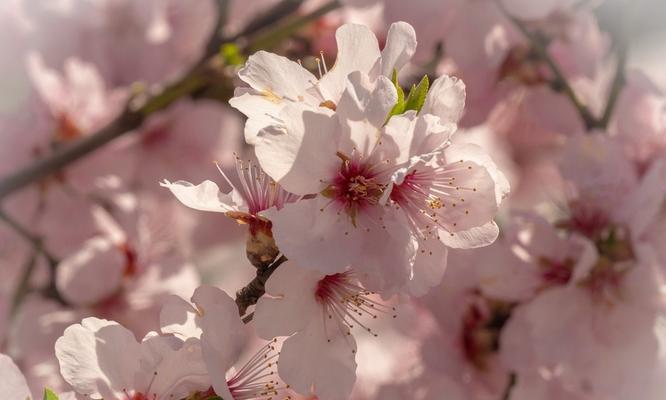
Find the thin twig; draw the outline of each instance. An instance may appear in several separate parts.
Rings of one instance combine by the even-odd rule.
[[[309,13],[301,16],[294,16],[290,18],[286,18],[276,29],[257,36],[252,44],[247,49],[251,53],[261,49],[270,49],[296,31],[319,18],[334,10],[342,6],[339,0],[333,0],[326,3]]]
[[[17,221],[1,210],[0,211],[0,220],[7,224],[21,237],[32,246],[33,252],[26,265],[18,287],[13,299],[11,311],[13,316],[24,297],[31,290],[29,285],[32,274],[36,267],[39,255],[42,255],[46,260],[50,270],[50,278],[49,285],[42,291],[45,296],[65,305],[67,304],[56,288],[55,279],[56,269],[59,262],[57,258],[50,253],[46,248],[42,238],[37,235],[32,233]]]
[[[606,129],[610,122],[616,104],[619,98],[620,93],[626,82],[625,76],[626,66],[628,55],[628,46],[626,42],[626,39],[618,36],[617,39],[618,42],[616,68],[615,74],[609,93],[609,98],[602,116],[597,123],[597,127],[601,129]]]
[[[11,303],[10,314],[13,318],[15,316],[19,306],[25,296],[29,291],[30,279],[35,268],[37,264],[39,253],[38,249],[34,249],[30,255],[24,267],[23,273],[20,280],[17,288],[15,292]]]
[[[554,80],[553,84],[557,87],[561,89],[564,94],[568,97],[578,112],[588,131],[597,126],[598,122],[587,107],[578,97],[573,89],[568,82],[560,68],[550,55],[547,50],[541,38],[530,31],[523,22],[511,15],[504,7],[500,0],[495,2],[503,14],[529,41],[533,49],[539,57],[547,66],[551,72]]]
[[[42,238],[30,232],[17,221],[15,220],[2,210],[0,210],[0,220],[6,224],[33,247],[38,252],[42,254],[46,258],[50,265],[57,265],[58,261],[56,257],[54,256],[44,247]]]
[[[509,381],[502,396],[501,400],[510,400],[512,391],[515,386],[517,383],[517,375],[515,372],[511,372],[509,376]]]

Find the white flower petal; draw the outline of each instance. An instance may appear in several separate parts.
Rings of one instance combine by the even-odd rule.
[[[351,72],[358,71],[369,74],[380,58],[379,47],[376,36],[366,25],[346,24],[336,30],[336,37],[338,52],[335,64],[323,77],[318,83],[326,99],[335,102],[339,99],[345,88],[347,77]]]
[[[355,360],[356,344],[353,336],[339,335],[324,332],[324,320],[313,320],[307,328],[284,341],[282,346],[278,366],[278,372],[281,378],[295,390],[305,395],[314,394],[321,400],[345,400],[349,398],[356,379],[356,364]]]
[[[360,255],[364,232],[359,228],[354,227],[345,213],[338,214],[333,205],[328,205],[329,200],[319,196],[314,199],[304,200],[288,204],[279,211],[272,209],[262,214],[273,222],[272,231],[277,244],[286,257],[302,267],[321,271],[325,274],[331,274],[344,271],[353,261],[357,260]]]
[[[303,329],[311,319],[321,318],[322,307],[316,303],[315,294],[319,280],[324,277],[323,273],[300,267],[291,261],[283,263],[271,276],[266,285],[266,295],[260,298],[257,303],[253,322],[258,336],[265,339],[270,340],[279,336],[288,336]]]
[[[63,377],[79,394],[88,395],[93,399],[108,398],[120,398],[124,396],[122,389],[133,388],[135,375],[140,369],[141,346],[130,331],[115,322],[93,318],[85,318],[81,323],[68,327],[55,344],[55,353],[60,365],[60,370]]]
[[[258,51],[249,57],[247,63],[239,72],[240,78],[271,101],[280,102],[285,98],[295,101],[302,99],[305,94],[307,89],[316,81],[316,77],[297,63],[277,54],[264,51]]]
[[[190,338],[200,338],[202,331],[199,323],[197,310],[188,302],[180,297],[175,295],[170,295],[165,301],[160,312],[160,322],[161,332],[165,334],[172,334],[183,340]]]
[[[340,162],[335,153],[337,136],[340,129],[336,119],[322,112],[313,112],[295,105],[286,105],[281,116],[285,126],[271,126],[261,131],[257,139],[255,150],[256,155],[263,170],[289,192],[302,195],[318,192],[324,188],[323,180],[333,176]]]
[[[432,84],[427,95],[425,102],[421,110],[421,114],[432,114],[440,118],[441,123],[458,123],[463,114],[466,96],[465,85],[461,80],[447,75],[443,75],[436,79]]]
[[[417,46],[416,33],[413,27],[408,23],[400,21],[392,24],[389,28],[385,46],[381,53],[381,73],[383,76],[390,77],[395,69],[399,71],[405,64],[407,64],[414,54]]]
[[[180,202],[189,207],[197,210],[204,211],[220,212],[225,213],[231,211],[247,211],[247,206],[241,200],[241,195],[234,195],[235,189],[228,193],[221,193],[218,186],[214,182],[207,180],[197,185],[184,181],[177,181],[173,183],[165,180],[160,185],[170,190]]]
[[[5,399],[10,399],[25,400],[30,399],[31,394],[24,376],[15,364],[11,358],[3,354],[0,354],[0,391]]]

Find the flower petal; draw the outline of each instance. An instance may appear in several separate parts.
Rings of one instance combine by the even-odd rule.
[[[448,248],[439,241],[429,240],[431,241],[419,241],[418,249],[412,270],[413,274],[407,286],[409,293],[413,296],[419,297],[427,294],[430,289],[439,285],[446,269],[448,254]]]
[[[26,400],[30,398],[31,394],[25,378],[21,372],[10,357],[0,353],[0,393],[2,393],[4,398],[9,399]]]
[[[319,196],[314,199],[303,200],[288,204],[279,211],[272,209],[262,214],[272,221],[272,231],[277,244],[281,251],[292,261],[304,268],[319,270],[325,274],[331,274],[343,271],[360,256],[363,234],[360,228],[356,228],[350,223],[349,218],[346,214],[338,214],[333,205],[326,204],[330,201]]]
[[[315,319],[304,330],[287,339],[282,346],[278,366],[278,372],[281,378],[295,390],[304,395],[315,394],[319,400],[344,400],[349,398],[356,379],[356,364],[355,360],[356,344],[353,336],[339,335],[332,336],[324,331],[324,321]]]
[[[170,295],[165,301],[160,312],[160,322],[161,332],[165,334],[172,334],[181,339],[186,340],[191,337],[196,338],[200,338],[202,331],[198,319],[197,310],[188,302],[180,297],[175,295]]]
[[[266,295],[261,297],[258,301],[255,309],[254,324],[258,336],[265,339],[269,340],[279,336],[288,336],[305,328],[311,319],[321,318],[322,307],[316,302],[315,294],[319,280],[325,277],[322,273],[301,267],[290,261],[283,263],[271,276],[266,285]]]
[[[148,391],[147,398],[166,399],[182,399],[194,392],[207,390],[210,386],[210,379],[202,352],[202,343],[197,339],[191,338],[184,342],[174,337],[166,336],[149,335],[142,342],[142,370],[137,376],[137,389]]]
[[[285,98],[294,101],[298,101],[306,94],[306,90],[316,81],[316,77],[297,63],[276,54],[264,51],[258,51],[249,57],[247,63],[239,72],[239,77],[253,88],[258,91],[269,100],[280,103]]]
[[[319,86],[326,100],[337,102],[345,88],[347,77],[352,71],[360,71],[364,73],[369,73],[376,64],[380,57],[379,47],[376,36],[367,26],[355,24],[345,24],[336,30],[336,37],[338,52],[335,64],[322,78],[319,82]]]
[[[350,74],[337,109],[337,115],[343,123],[344,131],[338,149],[349,156],[353,149],[364,155],[369,155],[379,140],[381,128],[384,124],[389,113],[397,102],[397,93],[392,81],[382,76],[372,82],[367,74],[356,71]]]
[[[454,232],[440,232],[440,240],[449,247],[463,249],[476,248],[486,246],[494,242],[497,238],[499,234],[499,228],[495,222],[491,221],[481,226],[462,231]]]
[[[408,23],[400,21],[391,24],[387,35],[386,44],[381,53],[381,73],[383,76],[390,77],[395,69],[399,71],[410,60],[414,54],[417,46],[416,33],[413,27]]]
[[[60,370],[63,377],[79,394],[88,395],[92,398],[120,398],[124,396],[122,389],[133,388],[135,373],[140,370],[141,347],[131,332],[117,323],[112,321],[103,320],[91,317],[82,320],[81,324],[76,324],[67,328],[55,344],[55,353],[60,365]]]
[[[454,77],[443,75],[436,79],[431,86],[420,114],[432,114],[440,118],[442,123],[458,123],[463,115],[466,95],[464,82]]]
[[[235,90],[235,97],[229,100],[229,104],[248,117],[244,129],[244,137],[246,142],[252,145],[256,144],[256,137],[261,130],[270,125],[274,124],[283,107],[283,103],[275,102],[253,89],[244,88],[240,88]]]
[[[233,299],[221,289],[203,284],[197,289],[192,297],[192,301],[196,304],[201,316],[201,326],[203,333],[201,337],[202,348],[205,362],[211,377],[213,387],[216,391],[227,387],[225,376],[226,371],[237,361],[243,346],[245,337],[244,326],[238,314],[238,309]]]
[[[197,185],[184,181],[177,181],[173,183],[166,180],[159,184],[170,190],[180,202],[189,207],[197,210],[204,211],[220,212],[225,213],[231,211],[247,211],[247,206],[238,193],[234,190],[227,194],[221,193],[218,186],[214,182],[207,180]]]
[[[97,237],[87,240],[78,251],[62,260],[58,265],[56,272],[56,285],[59,291],[69,303],[79,305],[92,305],[113,295],[120,286],[126,264],[125,258],[117,246],[105,238]]]
[[[255,147],[255,152],[262,169],[286,190],[292,193],[303,195],[319,192],[326,186],[322,181],[334,175],[340,161],[335,154],[337,146],[336,140],[339,129],[336,119],[323,112],[314,112],[295,105],[286,105],[280,117],[284,122],[284,126],[272,126],[260,131]]]

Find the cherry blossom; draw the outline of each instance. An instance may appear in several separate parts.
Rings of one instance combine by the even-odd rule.
[[[457,80],[446,77],[436,80],[424,103],[423,114],[418,116],[413,112],[391,117],[384,127],[386,117],[396,101],[394,85],[382,76],[373,81],[356,71],[350,75],[347,87],[335,112],[286,105],[283,110],[282,123],[261,131],[254,147],[263,169],[289,191],[303,195],[319,192],[319,196],[288,205],[281,210],[270,210],[264,214],[273,222],[273,232],[280,250],[300,265],[311,265],[328,273],[341,271],[361,255],[361,259],[353,264],[368,288],[385,293],[395,292],[406,285],[410,279],[416,241],[431,237],[453,247],[475,247],[491,243],[497,235],[497,228],[492,219],[499,203],[508,191],[508,183],[489,158],[472,146],[447,145],[461,115],[464,102],[464,87]],[[421,253],[427,256],[445,251],[439,244],[428,247],[421,244]],[[376,246],[387,241],[412,245],[395,245],[390,256],[385,246]],[[439,272],[432,273],[441,276],[442,258],[431,257]],[[386,266],[397,265],[396,260],[405,260],[389,271]],[[432,269],[426,261],[423,268]]]
[[[195,340],[182,341],[174,337],[160,336],[154,333],[149,334],[139,343],[130,331],[115,322],[90,317],[82,320],[80,324],[73,325],[66,329],[63,336],[56,342],[55,349],[60,365],[62,375],[78,394],[89,396],[94,399],[109,398],[126,398],[137,399],[154,398],[158,399],[183,398],[197,391],[206,391],[210,385],[207,371],[203,360],[200,343]]]
[[[279,359],[278,370],[279,376],[300,394],[314,394],[321,400],[348,398],[356,378],[356,341],[351,331],[355,328],[377,336],[366,323],[383,315],[394,315],[394,309],[372,298],[372,294],[361,286],[353,271],[348,271],[327,275],[301,267],[288,260],[269,279],[266,286],[267,297],[260,298],[256,307],[254,320],[258,336],[268,339],[283,336],[289,336],[283,343]]]
[[[218,288],[203,285],[196,289],[189,303],[181,298],[174,296],[166,303],[161,312],[162,333],[171,333],[184,340],[191,338],[200,338],[205,362],[211,377],[212,386],[216,394],[222,398],[235,400],[258,399],[270,399],[285,391],[285,387],[280,385],[274,373],[278,355],[275,341],[268,342],[244,364],[237,369],[233,368],[239,359],[244,341],[245,335],[235,302],[224,292]]]

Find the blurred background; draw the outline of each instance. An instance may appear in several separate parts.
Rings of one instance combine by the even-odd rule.
[[[498,222],[509,227],[515,212],[537,213],[552,222],[569,202],[566,174],[561,171],[559,152],[589,131],[604,131],[621,142],[629,164],[641,177],[666,146],[666,4],[661,0],[384,0],[243,0],[0,0],[0,353],[9,354],[25,374],[36,399],[44,386],[64,391],[52,345],[67,326],[91,315],[117,320],[140,336],[158,328],[159,309],[169,294],[188,298],[200,282],[214,284],[233,294],[256,275],[245,255],[246,229],[224,215],[197,212],[182,206],[158,183],[163,180],[199,182],[208,179],[226,185],[215,164],[234,177],[237,158],[253,159],[252,150],[244,142],[244,116],[226,104],[236,87],[244,85],[236,76],[249,54],[262,49],[282,54],[314,72],[321,57],[331,66],[336,58],[335,29],[348,22],[369,25],[382,44],[390,23],[405,20],[415,27],[420,45],[410,65],[401,72],[400,83],[407,88],[426,74],[433,79],[444,73],[462,78],[467,85],[467,104],[457,140],[481,144],[511,181],[512,191]],[[486,287],[475,268],[499,264],[498,248],[512,246],[504,242],[486,251],[452,253],[443,284],[429,295],[403,303],[398,321],[379,321],[380,340],[359,336],[357,399],[502,399],[512,375],[485,358],[497,355],[500,332],[517,300],[487,301],[502,297],[501,290]],[[663,399],[666,391],[651,381],[628,378],[619,390],[608,381],[623,374],[621,368],[584,379],[592,389],[584,390],[580,381],[539,393],[547,379],[518,393],[513,399]],[[649,362],[649,375],[666,371],[657,355]],[[664,320],[655,317],[647,331],[661,331]],[[470,313],[479,301],[484,303],[477,322]],[[580,104],[573,104],[562,83],[569,85]],[[559,66],[558,75],[548,66],[543,54]],[[597,370],[591,361],[576,368]],[[615,178],[616,169],[600,167]],[[645,351],[664,352],[657,345]]]

